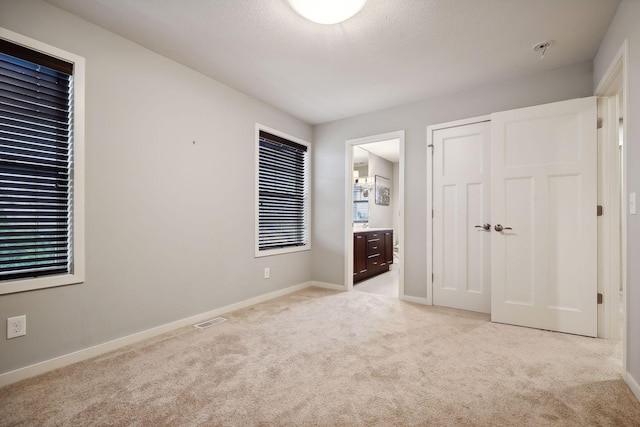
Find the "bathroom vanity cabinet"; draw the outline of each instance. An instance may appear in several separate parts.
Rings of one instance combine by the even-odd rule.
[[[393,230],[390,229],[355,231],[353,235],[354,243],[353,245],[354,251],[353,282],[356,283],[360,281],[388,271],[390,266],[393,262]]]

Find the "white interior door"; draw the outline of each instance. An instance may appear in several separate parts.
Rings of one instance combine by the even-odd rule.
[[[597,335],[597,220],[596,215],[597,195],[596,98],[592,97],[492,114],[491,119],[491,212],[493,223],[512,228],[491,232],[491,307],[492,321],[590,336]]]
[[[433,304],[479,312],[490,313],[491,308],[490,291],[490,229],[483,229],[482,225],[490,223],[490,137],[490,122],[484,122],[438,130],[434,131],[432,141],[434,147],[433,160]]]

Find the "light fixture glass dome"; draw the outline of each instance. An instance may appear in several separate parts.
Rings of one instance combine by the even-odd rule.
[[[321,24],[334,24],[345,21],[359,12],[367,1],[365,0],[288,0],[293,9],[302,16],[314,22]]]

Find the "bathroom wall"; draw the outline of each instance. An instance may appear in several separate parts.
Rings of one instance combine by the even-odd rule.
[[[380,205],[375,203],[375,176],[377,175],[392,180],[393,176],[393,164],[387,160],[380,157],[372,153],[369,153],[369,177],[374,178],[372,189],[369,200],[370,213],[369,228],[393,228],[393,207],[391,201],[389,205]]]

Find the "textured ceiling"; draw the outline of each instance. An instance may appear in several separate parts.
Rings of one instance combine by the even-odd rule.
[[[245,93],[279,108],[311,124],[316,124],[417,101],[432,97],[593,59],[618,4],[618,0],[369,0],[360,13],[342,24],[326,26],[307,21],[291,9],[286,0],[47,0],[47,1]],[[546,39],[553,39],[555,43],[542,61],[532,50],[532,45]]]

